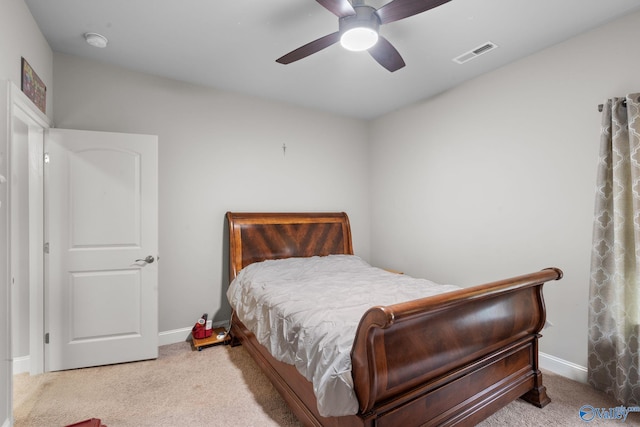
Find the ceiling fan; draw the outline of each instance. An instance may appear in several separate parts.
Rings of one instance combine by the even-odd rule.
[[[364,0],[315,0],[320,4],[339,18],[339,30],[311,42],[277,59],[276,63],[287,64],[297,61],[339,42],[348,50],[361,51],[367,50],[378,63],[391,72],[395,71],[405,66],[405,62],[392,44],[378,33],[380,25],[400,20],[427,11],[452,0],[393,0],[377,9],[364,4]]]

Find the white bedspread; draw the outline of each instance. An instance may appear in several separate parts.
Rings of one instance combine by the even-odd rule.
[[[350,353],[360,319],[369,308],[379,305],[389,305],[459,289],[451,285],[439,285],[426,280],[388,272],[371,266],[359,257],[351,255],[331,255],[326,257],[296,258],[266,261],[252,264],[242,269],[228,289],[227,296],[238,317],[277,360],[296,366],[297,370],[313,384],[320,414],[324,416],[339,416],[356,414],[359,408],[353,387]]]

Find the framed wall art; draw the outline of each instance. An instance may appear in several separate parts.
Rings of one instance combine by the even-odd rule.
[[[21,89],[34,104],[44,113],[46,113],[46,86],[23,56],[21,62]]]

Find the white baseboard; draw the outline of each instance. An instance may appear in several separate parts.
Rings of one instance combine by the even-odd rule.
[[[2,425],[2,427],[9,427],[11,426],[11,422],[10,419],[7,418]]]
[[[188,341],[189,337],[191,333],[192,327],[183,328],[160,332],[159,337],[158,344],[159,346],[171,344]],[[228,328],[229,322],[227,321],[220,321],[222,322],[217,322],[212,325],[214,328],[221,327]]]
[[[188,341],[191,333],[192,327],[188,327],[160,332],[158,342],[159,346],[171,344]],[[17,357],[13,359],[13,373],[14,375],[26,372],[30,372],[30,356],[23,356],[21,357]],[[221,327],[228,328],[228,321],[222,321],[213,324],[214,328]]]
[[[189,336],[191,332],[192,327],[186,327],[188,328],[183,328],[165,331],[159,333],[159,337],[158,344],[159,346],[171,344],[187,341]]]
[[[17,357],[13,358],[12,363],[13,361],[13,375],[14,375],[26,372],[30,372],[30,357],[28,354],[27,356]]]
[[[540,368],[545,369],[554,373],[585,384],[587,383],[587,368],[562,359],[556,357],[539,351],[539,360]]]

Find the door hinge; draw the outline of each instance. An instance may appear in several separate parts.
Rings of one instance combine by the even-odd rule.
[[[46,164],[50,163],[50,158],[49,153],[44,153],[44,163]]]
[[[50,336],[50,334],[49,333],[45,333],[44,338],[44,342],[45,344],[49,344]]]
[[[49,254],[50,250],[50,246],[49,242],[46,242],[44,245],[44,252],[45,254]]]

